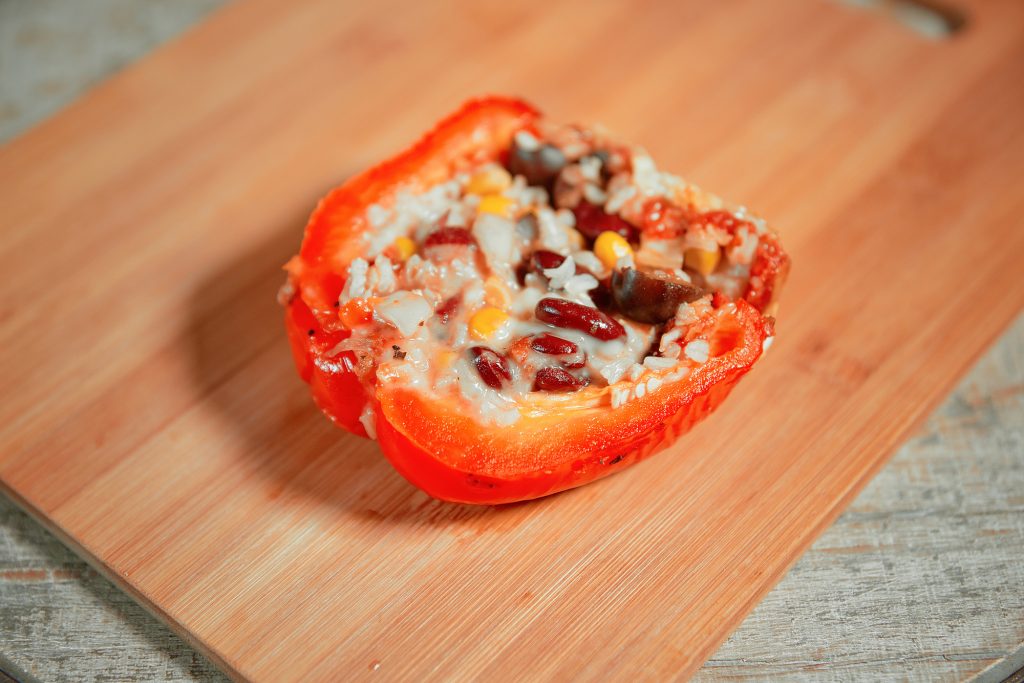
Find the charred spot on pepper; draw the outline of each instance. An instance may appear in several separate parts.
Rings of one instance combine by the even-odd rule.
[[[315,330],[313,329],[308,329],[307,331],[307,335],[311,337],[315,335]]]
[[[481,480],[478,476],[470,474],[466,476],[466,482],[471,486],[481,488],[493,489],[497,486],[494,482]]]
[[[400,346],[396,345],[392,345],[393,354],[393,358],[397,360],[405,360],[407,353],[401,350]]]

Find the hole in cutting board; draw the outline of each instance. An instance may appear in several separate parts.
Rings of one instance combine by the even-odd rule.
[[[953,5],[934,0],[840,0],[846,5],[868,9],[881,13],[921,35],[935,40],[948,39],[967,27],[967,17],[965,13]]]

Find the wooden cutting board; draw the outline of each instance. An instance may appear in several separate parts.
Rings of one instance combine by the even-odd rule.
[[[375,3],[253,1],[235,6],[96,89],[61,114],[0,150],[2,376],[0,477],[5,491],[234,676],[258,680],[663,679],[693,672],[852,497],[1024,303],[1024,6],[1014,0],[971,1],[968,29],[952,41],[930,42],[877,13],[821,2]],[[317,412],[294,373],[274,296],[309,209],[328,187],[407,143],[466,96],[489,91],[525,94],[556,118],[598,121],[651,149],[663,166],[759,211],[778,227],[796,262],[780,314],[777,343],[721,410],[667,453],[599,483],[536,502],[493,509],[453,506],[429,499],[396,476],[372,443],[337,431]]]

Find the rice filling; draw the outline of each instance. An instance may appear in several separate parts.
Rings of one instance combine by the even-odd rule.
[[[433,397],[461,400],[466,413],[485,423],[511,425],[535,402],[576,395],[582,405],[608,405],[613,408],[658,391],[708,361],[713,350],[706,339],[694,338],[695,326],[714,309],[726,308],[748,288],[760,240],[767,230],[764,222],[741,208],[728,212],[721,200],[676,176],[659,171],[644,150],[618,143],[597,129],[540,122],[516,133],[501,163],[487,162],[459,172],[451,179],[419,192],[400,192],[390,205],[367,207],[363,257],[350,261],[337,307],[350,335],[335,351],[358,349],[371,360],[359,366],[360,378],[368,384],[397,383]]]

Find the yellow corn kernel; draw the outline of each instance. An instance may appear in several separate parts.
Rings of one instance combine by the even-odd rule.
[[[512,199],[499,194],[490,194],[482,197],[478,207],[478,213],[488,213],[493,214],[507,218],[511,218],[512,209],[514,202]]]
[[[720,250],[716,248],[712,251],[693,248],[685,249],[684,258],[685,266],[705,276],[713,272],[719,263],[721,256]]]
[[[598,258],[609,270],[614,269],[619,259],[623,257],[632,256],[633,251],[626,239],[614,232],[610,231],[605,231],[600,234],[595,242],[593,251]]]
[[[509,323],[509,316],[503,311],[497,308],[488,306],[481,309],[474,313],[469,322],[469,332],[471,336],[478,340],[484,341],[490,339],[500,332],[503,327]]]
[[[507,188],[511,185],[512,179],[508,171],[499,166],[493,166],[484,169],[473,175],[468,182],[466,188],[466,192],[471,194],[482,195],[497,194]]]
[[[488,306],[494,307],[500,309],[506,309],[511,303],[511,293],[507,285],[498,277],[492,275],[487,277],[484,283],[484,299]]]
[[[415,242],[410,238],[406,236],[400,236],[393,241],[392,246],[398,260],[402,261],[406,260],[416,253],[417,247]]]

